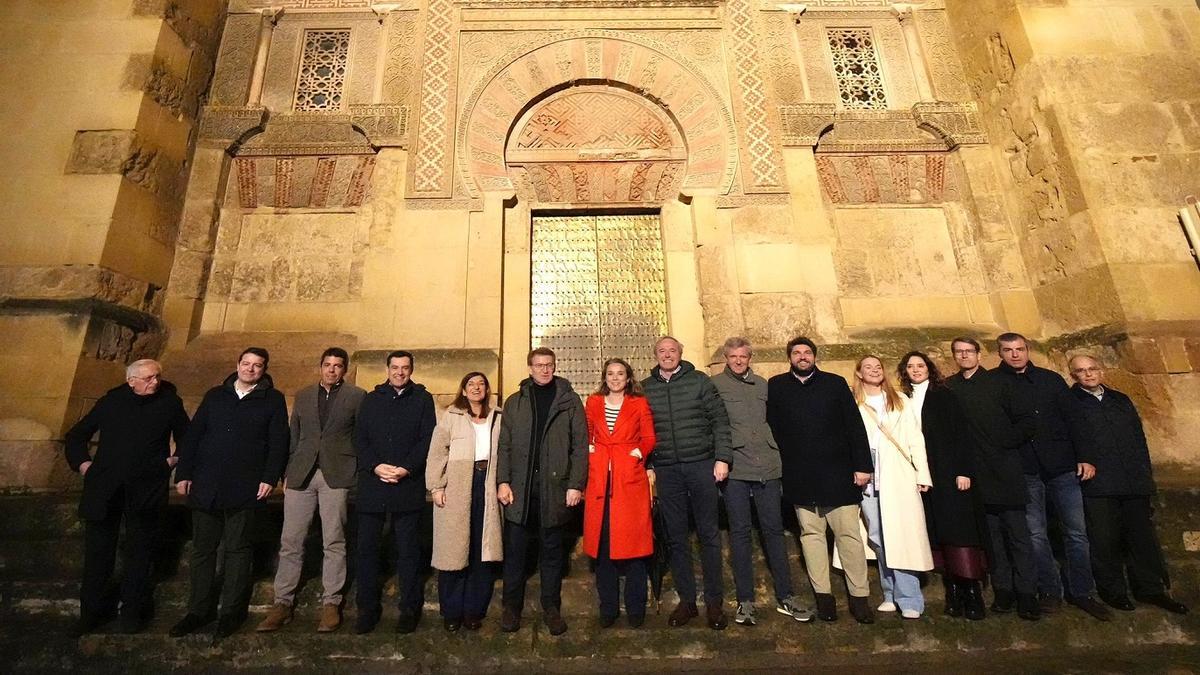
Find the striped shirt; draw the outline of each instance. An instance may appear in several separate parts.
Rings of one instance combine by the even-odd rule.
[[[613,406],[606,401],[605,406],[605,418],[607,427],[610,433],[614,430],[615,424],[621,408],[621,405]]]

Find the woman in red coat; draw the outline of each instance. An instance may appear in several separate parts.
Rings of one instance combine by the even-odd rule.
[[[653,552],[650,486],[645,463],[656,443],[650,409],[629,364],[620,358],[605,361],[603,378],[598,391],[587,398],[585,407],[589,430],[589,455],[588,480],[584,501],[584,551],[596,560],[596,584],[599,597],[600,623],[604,628],[613,625],[619,613],[619,576],[625,574],[625,608],[629,626],[638,628],[644,621],[647,596],[647,559]]]

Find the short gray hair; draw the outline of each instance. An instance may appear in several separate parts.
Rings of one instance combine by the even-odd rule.
[[[161,373],[161,364],[153,359],[139,359],[129,364],[125,370],[125,375],[126,381],[136,376],[135,375],[141,368],[152,365],[157,366]]]
[[[657,351],[657,347],[664,342],[669,340],[675,342],[679,347],[681,353],[682,353],[684,346],[678,339],[672,336],[668,335],[664,335],[657,340],[654,344],[655,351]]]
[[[735,336],[727,339],[724,343],[722,349],[723,356],[727,356],[730,351],[735,349],[746,348],[752,357],[753,353],[753,348],[750,342],[746,338],[739,336]]]

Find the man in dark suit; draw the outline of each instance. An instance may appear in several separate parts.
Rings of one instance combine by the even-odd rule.
[[[423,589],[418,568],[421,548],[418,536],[422,510],[427,506],[424,473],[431,440],[436,421],[433,398],[423,385],[412,382],[414,359],[409,351],[393,351],[386,357],[387,380],[365,396],[359,409],[355,434],[358,457],[358,476],[356,506],[358,514],[357,577],[357,617],[354,632],[361,634],[373,631],[381,616],[380,550],[384,525],[390,516],[397,561],[399,588],[399,618],[396,629],[400,633],[412,633],[418,625],[423,604]]]
[[[259,632],[273,632],[292,620],[296,590],[301,576],[305,541],[314,513],[319,511],[323,543],[322,605],[317,632],[332,632],[341,625],[342,594],[346,579],[346,546],[345,529],[349,489],[355,482],[357,462],[353,441],[358,408],[365,394],[365,390],[343,381],[349,365],[349,356],[343,348],[331,347],[321,355],[319,382],[296,393],[291,416],[290,455],[284,479],[284,517],[274,589],[275,604],[255,630]]]
[[[145,359],[132,362],[126,369],[126,383],[108,391],[65,436],[66,458],[72,469],[80,473],[85,481],[78,514],[85,524],[84,570],[81,587],[79,633],[88,633],[98,627],[107,613],[103,605],[104,590],[114,568],[121,520],[124,515],[126,532],[121,590],[120,631],[128,633],[140,632],[150,606],[150,579],[154,532],[167,502],[168,476],[177,459],[169,452],[172,435],[178,444],[190,422],[173,385],[161,380],[161,367],[155,360]],[[94,456],[88,452],[88,443],[99,430],[100,443]]]
[[[218,618],[214,638],[231,636],[246,619],[251,593],[253,554],[250,535],[253,513],[278,483],[288,455],[288,423],[285,399],[268,374],[269,353],[264,349],[250,346],[239,356],[236,371],[206,393],[180,447],[180,458],[175,477],[177,492],[188,496],[192,514],[191,589],[187,614],[168,631],[172,637],[182,637]],[[218,607],[213,598],[219,550],[223,550],[223,580]]]

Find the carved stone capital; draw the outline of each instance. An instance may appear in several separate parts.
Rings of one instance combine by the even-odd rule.
[[[780,115],[783,131],[783,145],[792,147],[803,146],[811,147],[816,145],[821,135],[830,129],[834,122],[836,107],[830,103],[805,103],[792,105],[780,106]]]
[[[987,139],[979,120],[978,110],[973,102],[961,103],[932,102],[928,103],[918,103],[913,106],[912,113],[919,127],[944,139],[949,149],[964,145],[986,144]]]
[[[353,125],[349,114],[317,112],[291,112],[293,113],[271,115],[262,133],[251,137],[240,147],[236,154],[240,156],[291,156],[373,154],[375,151],[367,137]]]
[[[365,135],[374,147],[408,147],[407,131],[410,109],[408,105],[384,104],[351,104],[349,107],[351,124]]]
[[[260,107],[223,106],[206,106],[202,112],[198,138],[202,141],[220,141],[230,145],[255,128],[263,126],[267,109]]]
[[[902,23],[909,21],[913,18],[913,12],[914,8],[912,4],[908,3],[896,3],[891,5],[892,14]]]

